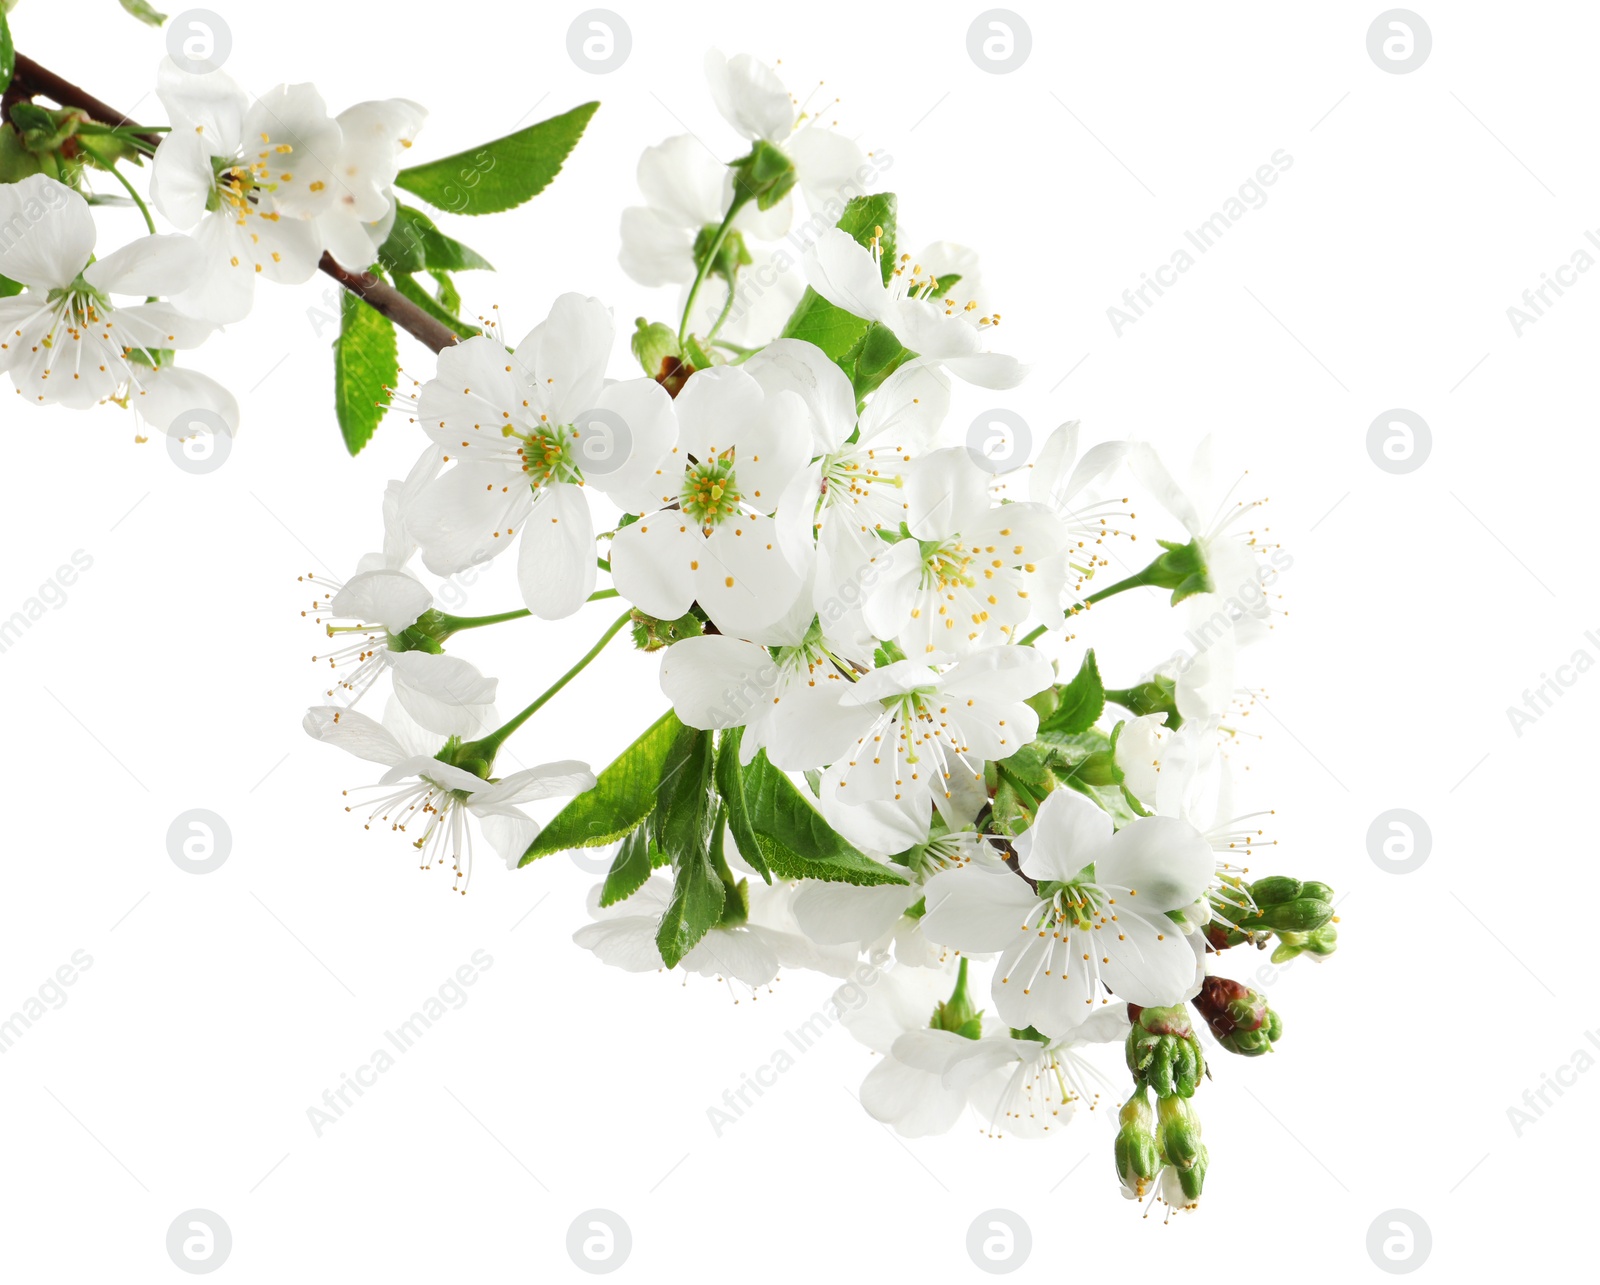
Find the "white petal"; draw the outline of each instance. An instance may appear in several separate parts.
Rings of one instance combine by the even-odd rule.
[[[854,430],[856,423],[856,399],[849,380],[839,366],[814,345],[800,340],[780,338],[773,341],[743,364],[742,368],[769,394],[787,390],[799,395],[810,414],[816,453],[823,454],[839,449]]]
[[[808,282],[823,298],[858,317],[882,321],[888,314],[889,297],[884,287],[879,265],[870,252],[839,228],[831,228],[821,233],[817,241],[806,250],[803,261]]]
[[[533,495],[525,481],[511,480],[503,466],[460,463],[419,489],[405,515],[406,526],[421,548],[426,566],[434,573],[445,577],[487,560],[506,550],[532,507]]]
[[[433,603],[432,593],[408,572],[392,570],[376,570],[355,575],[333,596],[330,607],[337,616],[367,623],[377,622],[394,635],[410,627]]]
[[[1029,931],[1024,922],[1039,904],[1039,899],[1026,882],[1008,869],[992,871],[970,868],[937,873],[925,886],[927,912],[923,918],[923,930],[932,941],[969,953],[999,951],[1013,944],[1021,934]]]
[[[677,642],[663,651],[659,679],[679,718],[689,726],[705,729],[719,729],[743,725],[755,710],[770,701],[781,670],[764,647],[725,635],[704,635]]]
[[[588,501],[581,487],[567,483],[554,483],[542,488],[524,524],[518,562],[518,580],[524,602],[536,617],[547,620],[561,619],[576,613],[595,587],[597,570],[594,531]]]
[[[83,197],[57,181],[36,173],[15,183],[0,184],[0,227],[5,231],[0,243],[0,273],[23,284],[46,290],[70,285],[88,262],[96,241],[95,222]]]
[[[1105,855],[1113,835],[1113,824],[1109,815],[1077,790],[1069,788],[1058,788],[1050,793],[1041,805],[1033,825],[1014,842],[1020,864],[1025,873],[1038,880],[1069,880]]]
[[[612,540],[610,559],[613,583],[622,597],[647,614],[665,620],[674,620],[687,613],[695,598],[695,568],[703,558],[705,541],[686,524],[680,513],[662,510],[619,529]]]
[[[863,1108],[875,1119],[892,1126],[901,1136],[914,1138],[946,1133],[952,1128],[966,1106],[966,1095],[943,1087],[937,1076],[910,1066],[894,1057],[887,1057],[871,1070],[862,1083],[859,1097]],[[929,1036],[947,1035],[954,1040],[962,1038],[952,1032],[928,1031]]]
[[[1197,900],[1208,887],[1215,869],[1215,857],[1206,841],[1192,825],[1176,818],[1156,816],[1134,819],[1115,834],[1105,855],[1096,862],[1096,882],[1102,886],[1126,888],[1138,894],[1137,907],[1144,912],[1162,912],[1179,909]]]
[[[485,677],[472,664],[458,657],[409,650],[396,656],[392,664],[395,697],[420,726],[443,736],[458,736],[469,740],[491,731],[497,680]]]
[[[783,139],[789,134],[794,118],[794,108],[788,92],[770,68],[749,55],[737,55],[730,59],[713,48],[705,55],[704,68],[714,102],[721,115],[744,137],[751,140],[764,139],[775,142]]]
[[[317,706],[308,709],[302,724],[305,731],[314,738],[342,749],[361,758],[388,766],[400,763],[408,757],[405,749],[383,724],[361,712],[330,706]]]
[[[199,275],[203,266],[203,250],[191,237],[180,235],[156,235],[139,238],[91,264],[84,272],[84,279],[91,285],[107,293],[134,295],[174,295],[187,288]]]

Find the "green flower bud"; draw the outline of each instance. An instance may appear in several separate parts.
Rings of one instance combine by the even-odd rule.
[[[1191,1168],[1198,1161],[1203,1150],[1201,1139],[1201,1121],[1190,1103],[1185,1097],[1161,1097],[1157,1103],[1158,1137],[1163,1157],[1168,1163],[1182,1169]]]
[[[1119,1116],[1119,1131],[1115,1139],[1114,1150],[1117,1171],[1124,1195],[1130,1199],[1142,1199],[1161,1170],[1162,1163],[1155,1128],[1155,1115],[1151,1107],[1146,1089],[1141,1086],[1122,1107]]]
[[[681,355],[676,333],[672,328],[661,322],[648,323],[643,316],[636,319],[636,330],[631,338],[631,349],[645,373],[653,378],[657,378],[666,363],[675,362]]]
[[[760,210],[769,210],[794,188],[797,176],[793,163],[780,149],[764,140],[757,140],[749,154],[732,162],[735,204],[742,204],[753,198]]]
[[[1219,1043],[1228,1051],[1244,1056],[1256,1056],[1270,1052],[1281,1037],[1282,1029],[1281,1019],[1275,1010],[1267,1009],[1265,1019],[1260,1027],[1253,1029],[1239,1028],[1225,1035],[1219,1035]]]
[[[1151,1088],[1161,1097],[1177,1095],[1186,1098],[1192,1096],[1204,1071],[1204,1058],[1186,1009],[1181,1006],[1144,1008],[1134,1015],[1130,1005],[1130,1016],[1135,1016],[1135,1023],[1129,1033],[1125,1046],[1127,1064],[1136,1081]]]
[[[1261,920],[1266,926],[1276,931],[1309,932],[1319,928],[1330,922],[1335,911],[1330,903],[1316,898],[1302,896],[1294,900],[1262,909]]]
[[[931,1028],[954,1033],[968,1039],[980,1039],[982,1034],[982,1012],[974,1008],[968,990],[968,960],[963,956],[960,961],[956,985],[949,999],[938,1003],[935,1007],[929,1024]]]
[[[1300,881],[1287,876],[1267,876],[1248,885],[1248,892],[1256,905],[1263,908],[1289,902],[1300,896],[1304,885]]]
[[[651,652],[662,649],[682,639],[702,635],[704,628],[702,621],[691,612],[676,620],[664,621],[635,610],[631,613],[633,639],[637,650]]]
[[[1280,933],[1280,943],[1271,956],[1272,963],[1285,963],[1304,953],[1310,954],[1314,960],[1333,954],[1337,946],[1337,928],[1332,921],[1308,933]]]

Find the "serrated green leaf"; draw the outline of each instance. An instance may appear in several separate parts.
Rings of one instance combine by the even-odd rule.
[[[144,0],[119,0],[121,6],[126,12],[151,26],[159,28],[167,21],[167,15],[156,10]]]
[[[847,205],[837,224],[840,229],[848,233],[864,247],[869,247],[873,238],[877,235],[880,254],[880,268],[884,284],[888,285],[896,264],[897,240],[897,199],[895,193],[876,193],[853,198]]]
[[[1039,729],[1041,734],[1075,735],[1087,731],[1100,717],[1105,707],[1105,692],[1092,647],[1086,652],[1077,674],[1069,683],[1058,687],[1059,704],[1049,717],[1041,722]]]
[[[904,884],[908,881],[888,867],[863,854],[836,832],[782,771],[771,765],[762,749],[742,771],[744,818],[748,834],[772,872],[785,879],[808,878],[864,885]],[[744,844],[737,829],[734,836],[744,851]]]
[[[726,889],[714,870],[708,853],[704,848],[676,867],[672,897],[658,926],[656,943],[666,967],[674,968],[721,918],[726,898]]]
[[[547,824],[519,861],[519,867],[553,852],[605,845],[633,832],[652,813],[666,757],[684,726],[670,709],[598,775],[596,786],[573,799]]]
[[[378,263],[387,272],[414,274],[426,271],[449,272],[468,270],[492,270],[492,265],[475,251],[443,233],[426,214],[404,204],[397,204],[395,221],[378,255]]]
[[[559,172],[599,104],[591,102],[475,149],[401,171],[394,185],[423,198],[439,209],[469,215],[482,215],[515,208],[540,193]]]
[[[348,451],[353,457],[369,442],[385,412],[398,375],[398,347],[393,323],[348,291],[341,298],[341,330],[334,344],[336,416]]]
[[[437,320],[451,329],[459,339],[465,339],[481,333],[481,329],[464,322],[432,297],[422,285],[411,276],[401,273],[394,276],[394,284],[397,290]]]
[[[608,907],[633,895],[648,879],[653,869],[647,827],[639,826],[624,840],[603,885],[599,901],[600,907]]]
[[[715,765],[715,785],[726,809],[727,825],[744,860],[770,885],[772,881],[772,874],[754,831],[750,827],[744,799],[743,769],[739,761],[743,727],[734,727],[719,733]]]
[[[710,733],[696,728],[682,727],[664,759],[649,828],[653,843],[667,854],[676,869],[691,856],[703,855],[707,850],[710,822],[714,814],[711,802],[712,751],[713,741]]]

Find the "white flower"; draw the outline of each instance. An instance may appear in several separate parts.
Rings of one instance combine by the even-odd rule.
[[[660,683],[682,722],[705,730],[744,726],[740,743],[741,761],[748,763],[764,748],[774,766],[790,772],[821,768],[846,752],[859,734],[861,719],[857,709],[843,705],[840,698],[851,682],[812,632],[798,642],[771,649],[739,638],[710,634],[681,640],[662,651]]]
[[[311,85],[278,86],[253,104],[226,72],[187,73],[165,58],[158,73],[157,91],[173,125],[152,158],[151,198],[156,207],[179,229],[191,229],[205,251],[205,271],[198,281],[174,300],[184,310],[219,324],[240,320],[250,311],[257,277],[282,284],[299,284],[312,276],[323,248],[313,218],[334,211],[336,195],[344,190],[331,168],[340,151],[341,133]]]
[[[703,232],[715,230],[723,222],[733,197],[732,169],[716,160],[699,140],[690,135],[678,135],[644,151],[637,166],[637,180],[647,205],[625,208],[621,220],[620,266],[637,282],[648,287],[690,282],[696,274],[695,239]],[[752,202],[744,205],[735,218],[730,231],[769,241],[782,235],[788,225],[789,211],[786,203],[764,213]]]
[[[750,55],[728,57],[713,48],[704,59],[705,72],[717,110],[739,134],[751,142],[764,141],[784,151],[795,167],[796,181],[813,216],[834,223],[844,202],[859,192],[866,157],[857,144],[831,129],[825,128],[815,114],[805,112],[770,68]]]
[[[1189,487],[1180,487],[1149,444],[1135,443],[1128,456],[1130,468],[1168,512],[1181,522],[1200,549],[1211,591],[1187,599],[1189,612],[1207,637],[1230,626],[1242,644],[1259,640],[1270,630],[1274,599],[1282,597],[1266,591],[1277,570],[1264,561],[1280,547],[1263,539],[1267,528],[1238,530],[1267,500],[1246,501],[1232,498],[1248,472],[1244,472],[1225,490],[1213,481],[1210,436],[1198,446],[1191,466]]]
[[[863,604],[865,622],[877,637],[900,640],[910,656],[940,652],[963,656],[983,646],[1006,642],[1032,613],[1030,585],[1038,563],[1062,550],[1066,534],[1050,508],[1029,502],[991,505],[987,489],[988,475],[975,464],[964,446],[934,451],[919,463],[907,479],[904,521],[910,535],[876,557],[877,577]]]
[[[792,392],[769,393],[739,366],[717,366],[692,374],[677,397],[678,442],[655,478],[655,500],[637,521],[619,529],[611,545],[612,578],[621,595],[647,614],[669,620],[683,616],[696,601],[723,633],[752,641],[790,643],[811,614],[805,601],[796,616],[806,575],[786,558],[772,514],[784,486],[810,457],[810,428],[803,400]]]
[[[541,827],[517,805],[542,799],[581,793],[596,784],[586,764],[568,760],[528,768],[490,781],[436,757],[450,743],[416,724],[396,699],[391,700],[381,723],[357,711],[319,705],[308,710],[302,724],[310,736],[389,769],[373,789],[381,791],[365,823],[369,830],[374,821],[387,822],[392,830],[408,833],[411,826],[421,831],[412,842],[421,854],[421,869],[449,860],[456,877],[451,887],[464,895],[471,876],[473,842],[469,816],[477,822],[487,843],[514,869]]]
[[[437,376],[422,387],[417,400],[417,420],[456,466],[420,490],[407,512],[407,524],[430,571],[446,576],[496,556],[521,534],[517,577],[526,606],[538,617],[555,620],[575,613],[595,587],[596,575],[595,531],[584,486],[592,486],[627,508],[650,503],[676,432],[671,398],[659,384],[647,377],[609,384],[603,376],[615,336],[610,312],[598,300],[568,293],[557,298],[548,316],[509,355],[495,338],[477,335],[440,353]],[[617,418],[623,429],[585,438],[577,422],[592,410]]]
[[[341,112],[335,120],[340,132],[340,145],[332,161],[335,199],[313,217],[319,243],[343,266],[360,271],[374,262],[392,224],[396,205],[391,185],[400,170],[400,159],[411,146],[427,115],[425,108],[407,99],[391,99],[361,102]]]
[[[870,249],[859,244],[851,235],[836,227],[824,231],[806,251],[803,260],[808,281],[820,296],[855,316],[880,323],[892,331],[906,349],[940,364],[964,381],[989,389],[1009,389],[1021,382],[1028,370],[1013,357],[986,351],[986,338],[1000,320],[997,313],[979,315],[974,302],[966,307],[955,298],[938,298],[938,278],[907,254],[891,268],[885,285],[880,244],[875,236]]]
[[[433,593],[405,567],[414,552],[401,516],[408,501],[437,475],[443,457],[439,447],[429,447],[405,480],[391,480],[384,501],[384,549],[362,556],[356,574],[343,583],[309,575],[302,578],[320,591],[307,612],[331,639],[342,640],[334,651],[312,656],[313,663],[326,664],[336,673],[335,685],[324,693],[330,700],[339,694],[352,709],[385,673],[392,675],[394,696],[422,728],[440,735],[470,738],[491,730],[497,684],[461,658],[427,650],[425,639],[405,636],[433,606]]]
[[[818,880],[801,881],[792,903],[797,920],[809,938],[823,945],[847,945],[877,960],[892,954],[900,965],[919,969],[940,966],[949,958],[949,952],[926,938],[919,918],[909,914],[924,899],[926,881],[942,870],[960,868],[971,863],[998,869],[1001,863],[996,850],[985,837],[970,829],[949,831],[937,826],[927,842],[909,849],[903,858],[908,864],[894,869],[910,877],[907,883],[866,886]]]
[[[1054,676],[1048,661],[1031,647],[1000,646],[980,651],[941,673],[922,661],[902,660],[866,674],[842,695],[841,702],[861,710],[862,730],[847,759],[836,761],[822,779],[821,798],[823,814],[852,840],[877,851],[894,852],[926,841],[935,807],[957,830],[971,820],[974,792],[981,798],[984,761],[1005,759],[1035,738],[1039,719],[1025,701],[1052,683]]]
[[[714,926],[680,961],[678,967],[703,977],[736,980],[752,988],[769,984],[783,967],[815,969],[844,977],[855,962],[843,952],[821,950],[799,932],[787,905],[791,892],[785,885],[751,885],[749,889],[749,917],[740,924]],[[669,877],[652,877],[627,899],[608,908],[598,905],[602,884],[591,889],[588,910],[595,921],[574,932],[573,942],[595,954],[603,963],[632,972],[650,972],[666,968],[655,941],[660,919],[671,899],[672,883]]]
[[[815,459],[787,484],[779,505],[780,531],[792,562],[801,562],[816,547],[817,571],[813,598],[830,636],[837,642],[855,626],[864,580],[876,578],[865,570],[887,548],[878,533],[896,533],[907,515],[906,475],[910,466],[935,438],[950,403],[948,379],[926,363],[910,362],[896,370],[871,397],[858,415],[853,388],[841,369],[814,345],[794,339],[776,339],[742,366],[769,393],[789,391],[803,398],[810,416]],[[871,658],[864,623],[851,658]]]
[[[1069,421],[1058,426],[1047,440],[1037,459],[1026,468],[1029,499],[1047,506],[1057,515],[1067,537],[1064,548],[1038,562],[1039,599],[1035,607],[1041,619],[1054,630],[1065,625],[1065,607],[1078,607],[1093,587],[1095,574],[1111,564],[1101,549],[1109,538],[1126,534],[1125,526],[1133,515],[1126,512],[1127,499],[1102,499],[1099,485],[1120,467],[1134,446],[1126,441],[1110,441],[1097,444],[1078,456],[1079,421]]]
[[[1096,1011],[1067,1034],[1047,1040],[1001,1035],[954,1043],[930,1040],[923,1032],[909,1033],[894,1042],[892,1058],[936,1079],[943,1092],[964,1094],[989,1125],[989,1135],[1038,1139],[1060,1133],[1073,1116],[1077,1102],[1087,1101],[1092,1111],[1101,1095],[1094,1084],[1110,1087],[1108,1079],[1078,1051],[1088,1045],[1123,1041],[1130,1027],[1125,1005]]]
[[[970,1101],[966,1087],[946,1088],[940,1072],[925,1070],[925,1064],[954,1060],[961,1047],[975,1042],[954,1032],[930,1028],[931,1014],[950,994],[955,983],[955,968],[902,968],[875,971],[863,981],[849,983],[834,994],[833,1003],[843,1025],[863,1044],[884,1056],[863,1080],[859,1099],[869,1115],[909,1138],[948,1133]],[[892,1055],[897,1045],[913,1059],[909,1062]],[[856,1002],[862,989],[867,993],[864,1001]]]
[[[168,302],[143,302],[147,296],[180,293],[200,270],[200,250],[188,236],[145,236],[93,262],[96,227],[84,197],[52,179],[35,174],[15,184],[0,185],[0,227],[7,231],[0,253],[0,273],[28,287],[23,293],[0,301],[0,371],[9,371],[18,392],[30,403],[59,403],[78,409],[150,386],[165,386],[175,398],[188,395],[181,385],[162,385],[149,366],[130,360],[131,351],[195,348],[211,334],[213,326],[193,319]],[[172,422],[159,391],[151,419],[164,428]],[[112,295],[137,296],[140,303],[114,304]]]
[[[200,372],[175,366],[169,359],[156,366],[148,366],[136,361],[129,361],[126,381],[111,399],[132,409],[144,423],[159,431],[182,439],[196,427],[195,411],[218,418],[229,435],[237,433],[240,422],[239,406],[233,395],[217,381]]]
[[[998,1013],[1013,1028],[1033,1027],[1048,1036],[1065,1035],[1112,998],[1148,1006],[1180,1002],[1195,980],[1195,955],[1181,928],[1165,912],[1184,909],[1205,894],[1215,867],[1210,847],[1192,825],[1170,817],[1138,818],[1114,833],[1110,817],[1078,792],[1062,786],[1047,796],[1032,827],[1014,842],[1022,871],[1036,886],[1010,872],[959,871],[940,874],[929,883],[924,930],[931,939],[961,950],[1001,951],[991,992]]]

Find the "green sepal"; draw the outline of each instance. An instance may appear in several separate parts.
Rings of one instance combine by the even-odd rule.
[[[1055,709],[1040,725],[1039,734],[1073,736],[1086,732],[1098,721],[1104,709],[1106,695],[1096,661],[1094,650],[1090,648],[1086,652],[1077,673],[1069,683],[1057,685],[1058,700]]]

